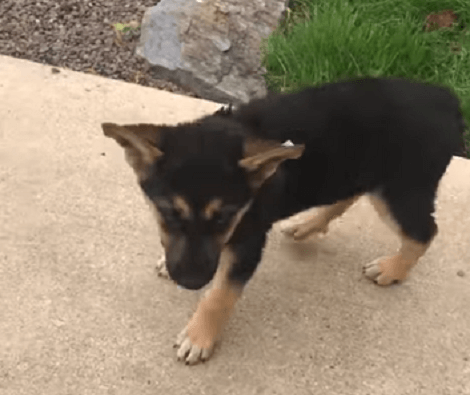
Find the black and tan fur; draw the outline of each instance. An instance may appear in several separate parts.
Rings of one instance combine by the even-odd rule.
[[[125,149],[127,158],[136,173],[143,192],[155,210],[160,227],[169,276],[178,284],[189,289],[200,289],[213,280],[212,285],[185,329],[178,338],[178,358],[192,364],[208,358],[244,287],[253,274],[261,258],[267,234],[274,222],[315,206],[323,206],[317,214],[284,231],[298,240],[316,232],[326,232],[330,221],[339,216],[361,195],[368,194],[379,215],[394,229],[401,240],[401,247],[395,255],[380,258],[364,266],[365,275],[382,286],[403,280],[427,249],[437,232],[437,226],[433,217],[435,196],[439,182],[453,155],[461,153],[464,123],[460,112],[458,99],[446,89],[403,80],[366,78],[310,88],[297,93],[271,96],[234,109],[222,109],[197,121],[174,126],[141,124],[120,126],[108,123],[102,125],[105,135],[113,138]],[[291,139],[293,146],[281,145]]]

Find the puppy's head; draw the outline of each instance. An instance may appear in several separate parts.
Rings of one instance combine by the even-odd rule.
[[[162,243],[165,249],[167,266],[170,276],[177,284],[189,289],[200,289],[211,281],[216,271],[221,251],[232,235],[237,225],[249,209],[257,191],[269,177],[273,175],[284,160],[299,158],[302,154],[304,146],[283,147],[279,142],[263,141],[245,137],[239,125],[227,118],[215,116],[190,123],[173,126],[142,124],[128,125],[102,124],[104,134],[114,139],[124,148],[127,160],[135,172],[142,190],[155,211],[161,231]]]

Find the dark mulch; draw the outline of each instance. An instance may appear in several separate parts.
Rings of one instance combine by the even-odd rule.
[[[119,37],[112,25],[118,23],[140,23],[146,9],[157,4],[159,0],[0,0],[0,54],[66,68],[78,71],[95,74],[188,95],[195,96],[190,90],[167,81],[152,78],[149,74],[148,64],[134,53],[140,34],[140,28],[134,28]]]

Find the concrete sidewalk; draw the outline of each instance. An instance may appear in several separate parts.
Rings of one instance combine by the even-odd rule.
[[[50,67],[0,56],[0,395],[203,394],[310,394],[341,395],[470,394],[470,161],[454,159],[443,181],[438,202],[437,220],[441,231],[429,251],[404,284],[383,289],[362,278],[361,263],[393,251],[399,243],[377,217],[366,200],[362,200],[332,225],[326,238],[296,245],[283,238],[276,227],[272,233],[264,260],[239,305],[213,358],[206,364],[190,367],[177,362],[172,343],[196,306],[198,294],[182,290],[156,276],[153,268],[161,252],[156,226],[119,147],[101,134],[100,122],[175,122],[189,120],[218,108],[216,104],[74,72],[53,73]]]

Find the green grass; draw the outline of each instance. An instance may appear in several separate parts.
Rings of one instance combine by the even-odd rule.
[[[359,76],[390,76],[403,77],[445,85],[453,89],[461,99],[464,116],[470,126],[470,0],[297,0],[280,28],[265,42],[264,61],[267,71],[266,80],[269,87],[277,91],[293,91],[309,85],[333,81],[343,78]],[[422,30],[426,14],[450,8],[461,17],[459,21],[469,27],[456,26],[450,29],[428,32]],[[470,145],[470,132],[465,136]]]

